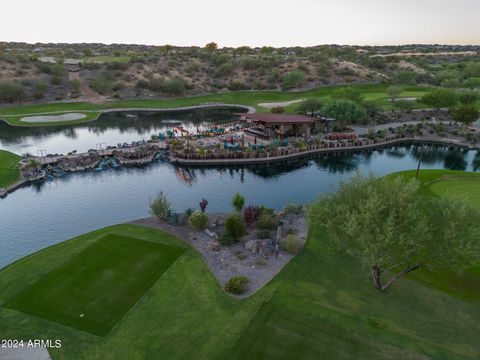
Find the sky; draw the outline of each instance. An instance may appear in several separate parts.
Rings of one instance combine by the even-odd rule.
[[[169,44],[181,46],[197,45],[202,46],[211,41],[215,41],[221,46],[309,46],[325,44],[376,45],[399,44],[467,44],[480,45],[480,0],[243,0],[239,1],[223,0],[79,0],[75,1],[55,0],[18,0],[5,2],[1,4],[0,41],[86,43],[123,43],[157,45]]]

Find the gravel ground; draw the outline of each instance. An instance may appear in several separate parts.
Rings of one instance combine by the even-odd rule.
[[[226,282],[233,276],[244,275],[248,277],[250,281],[248,291],[240,297],[249,297],[268,283],[295,255],[282,250],[278,251],[278,258],[273,253],[263,256],[251,250],[252,240],[256,239],[257,228],[249,228],[249,233],[238,243],[228,247],[220,246],[216,240],[204,231],[198,231],[192,228],[189,224],[181,226],[174,226],[154,218],[143,218],[130,223],[161,229],[179,237],[199,252],[222,288]],[[308,235],[308,228],[304,214],[287,217],[281,217],[285,224],[282,232],[284,236],[289,229],[291,229],[298,235],[302,248]],[[223,223],[228,214],[209,214],[210,223],[219,225],[210,227],[209,231],[219,234],[223,231]]]

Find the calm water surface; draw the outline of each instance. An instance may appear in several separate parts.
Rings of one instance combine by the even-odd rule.
[[[164,163],[156,163],[146,167],[109,170],[98,173],[90,172],[72,175],[20,189],[0,201],[0,267],[40,249],[92,230],[138,218],[148,216],[148,201],[159,191],[165,191],[176,210],[181,211],[189,207],[197,207],[202,196],[209,200],[208,211],[230,211],[230,200],[233,193],[239,190],[246,198],[247,204],[260,204],[280,209],[288,202],[307,203],[312,201],[316,195],[335,189],[341,179],[349,178],[357,172],[385,175],[392,172],[416,168],[418,156],[418,148],[414,146],[401,146],[383,150],[345,155],[325,155],[278,164],[220,168],[186,168]],[[437,168],[476,171],[480,170],[480,157],[476,151],[467,151],[431,146],[424,154],[423,168]]]
[[[245,112],[243,108],[212,108],[192,111],[154,112],[123,112],[102,114],[98,120],[83,124],[67,126],[29,127],[12,127],[0,120],[0,148],[19,154],[30,153],[37,156],[39,150],[45,150],[47,154],[61,153],[65,154],[71,151],[85,152],[91,149],[96,149],[98,144],[115,145],[119,143],[136,141],[143,139],[150,139],[151,135],[158,134],[181,124],[189,130],[204,129],[211,124],[219,124],[231,121],[235,119],[234,113]]]
[[[396,171],[416,168],[419,150],[412,146],[406,146],[377,151],[343,155],[325,155],[276,164],[235,167],[208,167],[198,168],[174,166],[167,163],[158,163],[142,168],[126,168],[96,173],[92,172],[72,175],[23,188],[0,200],[0,267],[45,247],[98,228],[148,216],[148,201],[159,191],[165,191],[176,210],[181,211],[189,207],[198,207],[199,200],[204,196],[209,202],[208,211],[229,211],[231,195],[237,191],[241,192],[250,204],[263,204],[280,210],[288,202],[309,203],[316,195],[335,189],[341,179],[350,177],[358,171],[383,175]],[[224,123],[234,120],[234,113],[243,109],[205,109],[192,112],[150,113],[117,113],[103,114],[99,120],[85,124],[62,127],[44,127],[26,128],[12,127],[0,122],[0,148],[21,154],[29,152],[35,155],[40,148],[50,153],[66,153],[73,150],[86,151],[100,143],[111,145],[150,137],[180,124],[191,130],[207,127],[210,123]],[[479,171],[480,159],[476,152],[437,147],[431,147],[425,152],[423,168],[440,168]]]

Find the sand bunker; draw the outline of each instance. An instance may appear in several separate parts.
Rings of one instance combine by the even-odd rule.
[[[306,99],[300,99],[298,100],[288,101],[284,102],[280,102],[264,103],[260,103],[257,105],[270,109],[276,107],[283,107],[288,106],[292,104],[301,102],[305,100]]]
[[[25,122],[31,123],[54,122],[69,121],[73,121],[82,119],[86,117],[86,115],[81,113],[65,113],[67,114],[51,115],[44,115],[24,117],[20,119],[20,121]]]

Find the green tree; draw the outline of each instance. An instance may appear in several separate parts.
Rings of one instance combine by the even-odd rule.
[[[421,102],[433,108],[438,110],[444,108],[448,108],[452,107],[458,103],[458,97],[457,93],[451,90],[443,89],[438,89],[425,95],[420,99]]]
[[[395,75],[395,81],[400,84],[409,85],[415,85],[417,81],[416,82],[417,75],[416,73],[410,70],[399,70]]]
[[[466,79],[464,82],[464,86],[471,89],[476,89],[480,88],[480,77],[471,77],[473,78]]]
[[[454,270],[461,270],[479,262],[480,213],[476,210],[467,207],[465,202],[453,199],[429,198],[418,195],[418,183],[413,180],[407,181],[400,177],[377,179],[379,178],[357,176],[347,183],[341,183],[339,192],[322,197],[311,209],[311,220],[313,225],[321,226],[333,246],[348,253],[359,261],[371,274],[375,288],[382,291],[388,289],[394,282],[411,272],[426,266],[449,267]],[[382,278],[383,273],[392,275],[385,283]]]
[[[476,107],[470,104],[471,105],[461,105],[458,107],[452,110],[452,116],[455,121],[461,123],[465,125],[469,125],[475,121],[479,119],[480,114]]]
[[[391,86],[387,88],[386,92],[388,96],[392,103],[396,102],[396,101],[400,95],[403,91],[403,90],[401,87],[397,86]]]
[[[351,100],[345,99],[335,99],[333,100],[327,100],[325,104],[322,108],[322,112],[325,116],[334,118],[338,121],[342,122],[361,123],[365,122],[367,119],[367,112],[365,108],[357,103]]]
[[[218,44],[214,42],[210,42],[205,45],[205,49],[214,52],[212,51],[216,51],[218,48]]]
[[[24,88],[20,85],[15,83],[7,82],[0,82],[0,102],[5,102],[12,103],[16,101],[21,102],[26,99],[26,92]]]
[[[468,77],[480,77],[480,62],[472,62],[468,64],[465,69],[465,76]]]
[[[460,92],[459,99],[458,97],[460,103],[463,105],[472,105],[479,100],[480,97],[478,93],[473,91],[466,91],[461,93]]]
[[[311,98],[305,100],[300,103],[297,109],[297,111],[306,114],[310,112],[313,117],[315,111],[317,111],[321,109],[323,104],[322,100],[315,98]]]
[[[302,71],[296,70],[295,70],[291,72],[287,74],[286,74],[282,80],[282,88],[285,89],[289,89],[296,88],[300,87],[305,84],[306,79],[305,75]]]
[[[237,192],[233,197],[231,201],[233,207],[237,212],[241,212],[243,208],[245,203],[245,199],[241,194]]]

